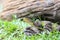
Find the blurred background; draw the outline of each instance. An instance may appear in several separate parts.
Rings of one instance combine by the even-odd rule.
[[[3,4],[4,0],[0,0],[0,13],[3,9]]]

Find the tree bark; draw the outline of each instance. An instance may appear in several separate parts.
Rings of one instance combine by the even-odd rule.
[[[59,18],[60,17],[59,13],[60,15],[60,10],[59,12],[60,8],[59,10],[60,6],[60,1],[59,0],[55,1],[57,0],[5,0],[5,2],[3,2],[3,11],[1,13],[0,18],[8,20],[11,20],[12,19],[12,15],[16,14],[18,18],[19,16],[19,18],[26,17],[33,17],[37,16],[44,15],[44,17],[51,19],[55,19],[54,20],[58,17]],[[56,14],[57,14],[57,15],[56,16]],[[50,15],[50,16],[49,17],[49,15]],[[60,19],[59,19],[59,20],[60,20]]]

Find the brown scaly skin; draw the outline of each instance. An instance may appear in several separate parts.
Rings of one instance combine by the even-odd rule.
[[[41,26],[42,25],[42,21],[36,21],[36,22],[34,22],[34,24],[35,26],[33,26],[33,27],[31,26],[31,27],[27,27],[24,32],[24,34],[26,34],[26,35],[31,36],[31,35],[35,35],[35,34],[43,33],[44,31],[48,30],[48,31],[50,31],[50,29],[53,30],[51,29],[52,27],[51,25],[49,25],[49,23],[51,24],[51,22],[48,21],[43,21],[43,22],[45,22],[44,24],[46,25],[44,27]],[[45,23],[46,23],[46,24]],[[48,27],[48,28],[47,28]],[[51,27],[51,28],[50,28]]]
[[[41,32],[40,30],[39,30],[35,27],[28,27],[24,30],[24,34],[29,36],[37,34]]]
[[[34,22],[34,24],[35,26],[28,27],[24,30],[24,34],[29,36],[34,35],[41,33],[44,33],[49,34],[51,32],[55,31],[59,31],[60,33],[60,25],[54,26],[52,25],[55,24],[49,21],[35,21],[37,22]],[[42,25],[42,22],[44,23],[44,26],[40,26]]]

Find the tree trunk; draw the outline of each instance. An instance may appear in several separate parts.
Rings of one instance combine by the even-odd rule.
[[[55,1],[57,0],[4,0],[6,1],[2,3],[3,5],[3,11],[1,13],[0,18],[8,20],[11,20],[12,18],[13,13],[14,14],[18,15],[16,16],[20,18],[25,17],[33,17],[37,16],[44,15],[45,18],[54,19],[55,20],[56,19],[60,20],[60,19],[57,18],[60,18],[60,8],[59,10],[60,6],[60,0]]]

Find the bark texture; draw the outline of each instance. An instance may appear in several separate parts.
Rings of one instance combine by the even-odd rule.
[[[60,15],[60,0],[4,0],[3,4],[2,2],[3,6],[3,11],[1,13],[0,18],[4,19],[5,20],[11,20],[12,19],[12,15],[16,14],[18,18],[19,16],[19,18],[26,17],[33,17],[41,15],[45,15],[43,16],[50,19],[56,19],[56,17],[58,17],[59,19]],[[57,15],[58,15],[59,16],[57,16]]]

